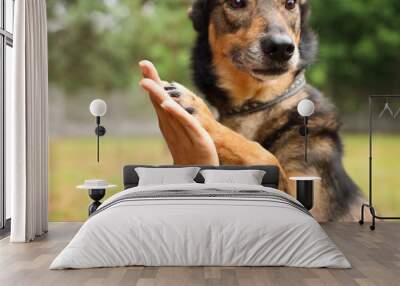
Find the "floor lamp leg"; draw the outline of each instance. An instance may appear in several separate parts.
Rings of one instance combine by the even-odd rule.
[[[361,208],[361,219],[359,220],[359,224],[362,225],[364,224],[364,218],[365,204],[363,204]]]

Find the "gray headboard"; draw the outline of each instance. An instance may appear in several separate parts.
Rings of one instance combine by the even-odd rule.
[[[279,171],[278,167],[274,166],[221,166],[217,167],[207,166],[198,166],[202,169],[210,169],[233,170],[254,170],[252,169],[261,170],[265,170],[266,174],[263,179],[262,186],[270,187],[278,189],[279,181]],[[124,189],[135,187],[138,185],[139,178],[134,168],[140,167],[159,168],[176,168],[180,166],[169,165],[165,166],[160,166],[138,165],[129,165],[124,167],[123,174],[124,185]],[[200,183],[204,183],[204,179],[199,172],[195,180],[196,182]],[[186,165],[181,167],[187,167]]]

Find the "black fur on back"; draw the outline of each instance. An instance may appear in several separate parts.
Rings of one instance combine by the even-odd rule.
[[[194,82],[210,103],[218,109],[222,109],[226,106],[228,99],[226,91],[218,87],[218,79],[214,71],[212,62],[213,56],[210,48],[208,30],[210,19],[210,15],[216,4],[216,0],[196,0],[192,8],[190,16],[193,26],[197,33],[197,38],[192,53],[192,69]],[[310,12],[310,8],[308,2],[303,3],[305,4],[301,4],[301,41],[300,48],[301,62],[299,67],[299,71],[304,69],[314,62],[317,53],[318,47],[317,37],[311,29],[308,23]]]
[[[301,42],[299,47],[300,51],[301,63],[299,68],[300,70],[304,69],[310,65],[314,62],[318,52],[318,39],[316,35],[311,28],[309,24],[310,10],[310,6],[308,1],[301,5]]]
[[[331,221],[336,221],[344,218],[345,215],[351,213],[351,208],[362,196],[359,188],[346,172],[342,160],[345,150],[339,132],[341,123],[337,115],[336,109],[318,90],[311,86],[307,86],[306,91],[310,100],[318,104],[319,108],[310,121],[316,121],[325,122],[326,125],[314,126],[310,132],[310,136],[314,136],[323,137],[333,142],[334,147],[329,157],[328,155],[329,160],[326,159],[327,154],[310,152],[316,166],[318,166],[320,173],[330,198],[329,212]],[[335,114],[334,118],[328,119],[332,114]]]

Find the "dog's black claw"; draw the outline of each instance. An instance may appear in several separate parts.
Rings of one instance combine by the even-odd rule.
[[[164,90],[169,91],[176,90],[176,88],[175,87],[171,85],[172,86],[166,86],[165,85]]]
[[[193,115],[195,112],[195,108],[189,107],[184,109],[190,114]]]
[[[171,97],[175,98],[179,98],[181,95],[182,94],[178,91],[174,90],[175,91],[169,91],[168,93]]]

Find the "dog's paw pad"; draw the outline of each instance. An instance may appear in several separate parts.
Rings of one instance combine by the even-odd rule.
[[[169,96],[173,98],[178,98],[182,95],[181,94],[178,90],[172,90],[168,91]]]
[[[169,86],[165,86],[164,89],[166,91],[172,91],[176,90],[176,87],[175,87],[171,85],[167,85]]]
[[[192,107],[188,107],[184,109],[188,112],[188,113],[192,115],[195,114],[196,110],[196,109]]]

